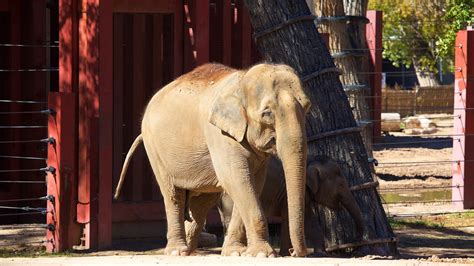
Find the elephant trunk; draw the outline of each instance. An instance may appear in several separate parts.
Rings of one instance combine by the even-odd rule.
[[[364,224],[361,211],[358,205],[350,191],[348,191],[348,195],[343,195],[341,198],[341,202],[344,207],[349,213],[354,220],[356,226],[357,234],[357,239],[360,240],[363,238],[364,230]]]
[[[283,166],[285,177],[287,193],[288,205],[289,229],[290,237],[293,249],[289,251],[292,256],[302,257],[306,255],[306,248],[304,230],[304,217],[306,170],[307,151],[306,150],[306,139],[304,125],[301,131],[299,126],[291,130],[287,130],[279,136],[286,136],[277,139],[277,150]]]

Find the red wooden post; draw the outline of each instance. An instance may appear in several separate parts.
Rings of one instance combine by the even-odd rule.
[[[94,156],[92,149],[98,136],[93,135],[92,127],[93,121],[98,114],[98,90],[99,82],[98,78],[99,60],[98,16],[99,0],[88,0],[82,2],[79,24],[79,84],[78,88],[79,93],[78,134],[78,184],[77,221],[83,225],[84,239],[84,247],[96,249],[97,245],[97,234],[90,233],[96,230],[97,222],[94,198],[97,193],[96,190],[98,181],[96,171],[97,163],[93,162]]]
[[[474,84],[473,80],[474,74],[474,30],[471,29],[467,30],[458,31],[455,43],[455,64],[454,125],[453,148],[453,159],[452,170],[453,174],[452,185],[452,199],[455,207],[461,209],[470,209],[474,208],[474,112]]]
[[[55,110],[56,114],[49,117],[48,124],[49,137],[55,139],[55,144],[49,144],[47,165],[56,169],[55,173],[47,172],[47,191],[48,195],[54,196],[54,200],[47,203],[47,223],[54,226],[55,230],[51,231],[47,230],[47,252],[57,252],[69,249],[80,243],[80,226],[75,221],[76,211],[75,211],[76,189],[75,191],[77,163],[76,140],[77,142],[76,124],[77,100],[75,94],[71,93],[50,93],[48,101],[50,109]]]
[[[375,143],[380,136],[381,132],[381,100],[382,60],[382,11],[368,10],[366,16],[370,22],[366,26],[366,38],[369,50],[370,57],[369,60],[369,71],[375,73],[369,76],[369,81],[371,88],[371,95],[372,99],[371,110],[372,108],[371,114],[373,122],[373,138]]]
[[[99,148],[99,167],[98,190],[98,212],[97,216],[98,222],[98,248],[104,248],[112,245],[112,197],[113,155],[113,130],[114,126],[113,103],[114,96],[113,89],[113,58],[113,22],[112,1],[100,1],[99,9],[100,17],[98,20],[98,29],[100,35],[99,42],[99,49],[100,55],[98,75],[100,84],[99,97],[100,106],[99,111],[99,132],[98,136]]]
[[[48,148],[48,165],[56,168],[56,174],[47,173],[47,186],[48,194],[55,197],[54,203],[48,202],[48,210],[53,212],[47,213],[47,223],[55,226],[55,231],[47,231],[47,240],[52,241],[47,244],[47,252],[56,252],[68,249],[80,243],[81,229],[75,220],[76,214],[75,206],[77,195],[77,130],[76,126],[77,108],[77,96],[72,93],[77,91],[78,79],[77,73],[78,31],[78,11],[77,0],[59,0],[59,23],[61,27],[59,33],[59,93],[49,93],[49,108],[56,110],[56,115],[49,118],[48,127],[49,136],[55,138],[56,143]]]
[[[209,23],[210,18],[209,7],[209,0],[202,0],[195,4],[195,8],[196,14],[194,19],[196,20],[195,37],[196,62],[196,66],[209,62],[209,42],[210,44],[209,31],[210,26]]]
[[[78,58],[77,56],[78,52],[78,15],[79,13],[77,0],[59,0],[59,23],[60,27],[59,32],[59,91],[64,92],[77,92],[78,74],[77,76]]]
[[[174,5],[175,3],[174,12],[174,52],[173,50],[174,56],[174,71],[173,75],[175,79],[183,73],[183,66],[184,62],[183,53],[183,49],[184,49],[183,45],[184,39],[183,41],[184,27],[183,23],[184,5],[183,0],[178,0],[174,1]]]
[[[250,15],[248,11],[246,6],[244,5],[243,1],[238,1],[239,5],[239,11],[237,12],[241,12],[242,34],[241,38],[242,44],[242,54],[241,52],[242,60],[241,58],[242,64],[242,68],[245,68],[251,66],[252,62],[252,57],[251,59],[252,51],[252,44],[253,40],[252,35],[252,28],[250,20]]]
[[[232,29],[233,15],[233,11],[231,3],[231,0],[223,0],[222,12],[223,12],[222,18],[223,18],[222,24],[223,24],[222,28],[223,32],[223,43],[222,41],[223,47],[223,61],[222,59],[223,64],[230,66],[231,65],[232,49]]]
[[[195,44],[196,40],[196,35],[195,6],[195,2],[191,0],[183,0],[183,18],[184,28],[183,51],[183,72],[185,73],[192,70],[196,64],[196,49]]]

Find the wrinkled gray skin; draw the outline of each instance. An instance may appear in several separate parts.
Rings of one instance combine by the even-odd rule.
[[[303,90],[299,79],[294,70],[285,65],[261,64],[240,71],[217,64],[205,64],[180,77],[157,92],[148,103],[142,120],[141,135],[136,138],[126,157],[115,196],[117,199],[131,157],[136,147],[143,141],[152,168],[164,199],[167,222],[167,244],[164,254],[185,256],[190,254],[197,246],[197,237],[201,231],[209,209],[215,205],[224,191],[234,200],[235,204],[227,235],[222,250],[222,255],[242,255],[262,257],[276,256],[275,252],[268,242],[268,232],[266,219],[258,200],[265,179],[268,162],[271,155],[277,156],[282,160],[288,189],[288,197],[290,233],[295,256],[306,256],[303,216],[307,150],[305,128],[305,115],[310,107],[310,102]],[[193,220],[185,223],[184,214],[186,191],[189,197],[189,209]],[[247,230],[247,245],[241,245],[239,230],[245,226]]]
[[[316,205],[322,205],[334,210],[340,210],[344,208],[348,211],[355,222],[359,240],[363,238],[364,226],[361,211],[350,191],[346,180],[342,174],[337,164],[332,160],[326,157],[319,157],[315,161],[308,165],[305,199],[305,236],[312,242],[314,250],[316,254],[324,254],[324,238],[319,224],[317,215],[313,208]],[[272,158],[269,164],[266,181],[260,198],[261,204],[267,217],[271,216],[276,217],[281,217],[280,248],[280,256],[287,256],[291,245],[288,232],[288,216],[286,200],[286,190],[281,163],[276,159]],[[220,213],[224,228],[228,226],[232,212],[233,203],[230,197],[224,194],[219,202],[218,207]]]

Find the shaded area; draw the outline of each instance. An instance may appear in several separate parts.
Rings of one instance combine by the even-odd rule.
[[[373,144],[373,150],[376,151],[387,149],[400,148],[426,148],[438,150],[440,149],[451,148],[453,145],[453,139],[450,137],[438,137],[435,135],[429,137],[423,136],[401,136],[385,135],[380,138],[378,142]]]
[[[376,175],[381,179],[385,180],[386,181],[397,181],[409,179],[413,179],[422,180],[424,181],[430,178],[442,179],[447,180],[451,180],[452,176],[438,175],[422,175],[416,174],[412,176],[404,175],[398,175],[386,173],[380,173]]]
[[[403,258],[424,258],[431,257],[434,255],[445,258],[451,258],[474,257],[474,234],[460,229],[439,227],[436,225],[432,226],[414,223],[405,223],[403,229],[396,229],[395,231],[399,240],[399,248]]]

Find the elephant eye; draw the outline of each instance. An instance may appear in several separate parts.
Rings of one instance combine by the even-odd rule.
[[[263,123],[270,125],[272,125],[274,123],[274,119],[272,111],[268,109],[265,109],[261,114],[261,118]]]

